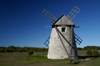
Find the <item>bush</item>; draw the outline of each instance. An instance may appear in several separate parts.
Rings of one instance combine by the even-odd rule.
[[[18,49],[19,52],[22,52],[22,49]]]
[[[7,48],[5,48],[5,52],[9,52],[9,49]]]
[[[14,52],[13,49],[9,49],[9,52]]]
[[[99,56],[99,52],[96,50],[92,50],[92,55],[95,56]]]
[[[90,49],[87,49],[86,52],[87,55],[91,55],[92,53]]]
[[[77,50],[82,50],[82,48],[77,48]]]
[[[0,52],[5,52],[5,47],[0,47]]]
[[[32,55],[33,54],[33,50],[29,50],[28,53],[28,55]]]

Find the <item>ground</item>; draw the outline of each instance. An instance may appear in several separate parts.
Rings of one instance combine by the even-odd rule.
[[[68,59],[58,60],[53,60],[47,59],[47,55],[46,57],[47,52],[34,52],[34,55],[30,56],[29,57],[27,52],[20,52],[6,53],[8,52],[4,53],[0,53],[0,66],[67,66],[65,65],[70,66],[100,66],[100,57],[97,57],[93,56],[95,57],[92,56],[88,57],[90,56],[86,56],[85,51],[81,50],[82,51],[78,51],[79,59],[73,60],[73,64],[70,64]]]

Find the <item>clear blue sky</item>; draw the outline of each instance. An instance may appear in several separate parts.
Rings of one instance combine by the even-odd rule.
[[[75,33],[83,39],[83,43],[82,41],[81,45],[77,45],[77,47],[92,46],[100,46],[100,25],[100,0],[0,0],[0,46],[5,46],[5,47],[13,45],[16,46],[25,47],[23,46],[34,47],[47,47],[44,44],[45,40],[49,37],[51,32],[51,28],[47,28],[44,26],[50,26],[53,24],[50,22],[42,16],[41,15],[41,11],[42,13],[43,9],[46,9],[56,17],[58,18],[63,14],[67,15],[71,10],[74,6],[76,6],[80,8],[81,10],[72,21],[76,26],[80,26],[80,28],[75,28]]]

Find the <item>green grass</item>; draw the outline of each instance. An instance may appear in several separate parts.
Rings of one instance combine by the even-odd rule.
[[[23,66],[21,65],[27,66],[31,64],[34,64],[32,65],[39,63],[53,62],[61,61],[65,61],[67,59],[61,60],[53,60],[47,59],[46,55],[45,54],[44,56],[45,52],[42,52],[38,53],[40,52],[35,52],[35,55],[31,56],[28,56],[27,52],[15,52],[13,53],[0,53],[0,66]],[[43,55],[40,55],[41,54]]]
[[[81,59],[77,59],[73,60],[73,63],[75,64],[70,64],[68,59],[58,60],[53,60],[47,59],[47,55],[46,57],[47,52],[34,52],[34,55],[30,56],[29,57],[27,52],[15,52],[13,53],[0,53],[0,66],[100,66],[100,58],[98,57],[99,58],[92,57],[86,58],[89,59],[95,58],[93,60],[85,61],[81,61]],[[82,56],[86,56],[85,53],[85,51],[78,51],[79,55]]]
[[[32,62],[30,63],[35,63],[39,62],[38,63],[46,62],[50,62],[53,61],[51,62],[56,61],[64,61],[68,59],[56,60],[47,59],[47,56],[46,55],[42,55],[40,56],[26,56],[19,59],[24,60],[26,60]]]

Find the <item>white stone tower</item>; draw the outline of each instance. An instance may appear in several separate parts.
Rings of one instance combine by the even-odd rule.
[[[72,25],[74,28],[75,25],[65,16],[63,15],[59,18],[61,19],[56,20],[58,21],[56,22],[52,25],[52,30],[50,40],[48,54],[48,58],[51,59],[62,59],[67,58],[70,56],[67,56],[71,54],[71,42],[73,38],[72,49],[72,53],[73,58],[77,58],[78,57],[77,52],[75,40],[74,36],[74,34],[72,39],[71,35],[72,33],[70,32],[74,32],[70,30],[72,30],[71,27]],[[68,54],[67,53],[68,51]]]
[[[78,58],[77,49],[76,47],[76,43],[80,44],[81,42],[82,41],[80,37],[79,37],[74,33],[74,29],[73,29],[75,26],[71,21],[76,15],[80,10],[79,8],[75,6],[67,16],[67,17],[64,15],[63,15],[58,19],[51,14],[51,13],[44,9],[42,13],[42,17],[43,16],[53,23],[52,28],[51,35],[46,41],[44,44],[47,44],[45,45],[49,44],[49,48],[47,57],[50,59],[59,59],[72,58],[70,59]],[[50,42],[48,41],[49,39],[50,37]]]

